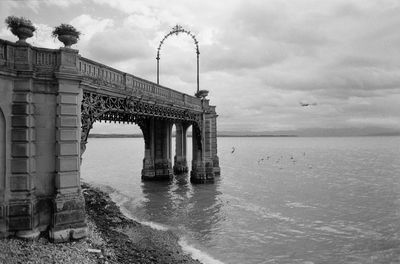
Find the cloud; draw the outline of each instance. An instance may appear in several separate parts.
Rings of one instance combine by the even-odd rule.
[[[128,28],[124,28],[120,29],[111,29],[103,31],[93,35],[90,39],[90,43],[86,48],[91,57],[97,58],[101,58],[103,62],[112,64],[117,62],[129,60],[135,58],[135,59],[146,58],[151,54],[151,50],[146,39],[140,31],[135,30],[131,30]],[[118,45],[114,44],[118,42]]]
[[[44,0],[44,1],[42,0],[45,4],[50,5],[58,6],[62,8],[65,8],[72,5],[76,5],[82,3],[82,0]]]
[[[396,101],[400,100],[400,35],[397,30],[400,26],[400,2],[393,0],[337,0],[333,1],[305,0],[288,1],[230,0],[230,2],[205,0],[201,1],[116,0],[60,1],[34,1],[29,8],[12,2],[7,6],[0,1],[0,16],[17,10],[32,17],[32,21],[40,21],[38,33],[28,42],[45,47],[60,47],[60,43],[47,36],[57,18],[47,19],[51,15],[48,11],[60,12],[61,8],[71,24],[78,28],[83,34],[76,47],[83,56],[154,81],[156,70],[156,50],[160,40],[176,23],[195,33],[200,45],[200,88],[210,90],[210,103],[217,105],[219,128],[223,130],[273,130],[324,127],[378,126],[384,128],[398,128],[396,116],[400,111],[400,106]],[[163,44],[161,52],[160,69],[161,84],[193,95],[196,88],[196,56],[192,39],[184,35],[173,35]],[[0,37],[15,41],[15,37],[0,27]],[[299,101],[318,102],[315,107],[303,108],[299,106]],[[80,10],[73,8],[79,3]]]
[[[82,35],[81,36],[81,41],[82,41],[86,42],[90,40],[92,36],[100,32],[102,32],[113,27],[115,22],[111,19],[107,18],[95,18],[90,15],[86,14],[82,14],[72,19],[70,23],[81,31]]]

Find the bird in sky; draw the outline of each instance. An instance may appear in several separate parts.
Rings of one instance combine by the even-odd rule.
[[[235,149],[235,147],[232,147],[232,149],[231,153],[234,153]]]
[[[300,106],[304,107],[311,106],[315,106],[318,104],[316,102],[312,103],[308,103],[300,101],[299,104],[300,102]]]

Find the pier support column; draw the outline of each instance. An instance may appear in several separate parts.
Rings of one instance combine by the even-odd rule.
[[[167,180],[171,179],[173,175],[172,171],[171,154],[171,133],[172,125],[170,122],[163,120],[158,120],[151,118],[146,121],[144,132],[145,142],[145,157],[143,161],[142,180]]]
[[[200,140],[196,134],[195,129],[197,128],[193,127],[192,142],[193,146],[192,153],[192,169],[190,175],[190,179],[192,183],[202,183],[213,182],[214,178],[209,178],[207,179],[203,154],[203,150],[202,149]]]
[[[187,153],[187,132],[188,126],[184,124],[180,123],[176,123],[176,148],[174,160],[174,164],[173,169],[175,174],[179,174],[188,172],[187,157],[186,159]]]
[[[6,177],[6,132],[6,122],[5,117],[1,108],[1,102],[0,104],[0,238],[6,237],[7,228],[6,227],[6,216],[5,211],[6,206],[5,199],[5,195],[6,187],[5,189]]]
[[[204,111],[201,119],[201,123],[193,127],[193,133],[192,137],[193,141],[193,156],[191,176],[191,182],[196,183],[214,182],[214,177],[220,175],[219,160],[217,154],[217,141],[216,118],[217,117],[214,106],[208,106],[208,100],[203,99],[203,107]]]
[[[18,79],[14,81],[11,123],[11,132],[12,136],[11,141],[11,174],[9,180],[9,199],[7,212],[8,224],[8,231],[22,238],[34,238],[38,237],[40,233],[37,228],[38,224],[37,201],[35,193],[36,160],[35,141],[35,121],[33,113],[34,109],[33,102],[33,81],[32,58],[32,50],[30,46],[17,46],[15,49],[15,68],[18,73]]]
[[[58,242],[67,241],[71,239],[78,239],[87,235],[87,229],[84,200],[80,186],[80,149],[81,117],[82,88],[79,86],[80,82],[76,65],[77,63],[78,51],[72,49],[60,48],[60,60],[59,71],[55,73],[58,82],[57,105],[56,142],[56,163],[55,186],[56,192],[53,201],[53,214],[52,225],[50,231],[50,237],[53,241]]]
[[[216,176],[220,176],[219,158],[217,154],[217,115],[215,110],[215,106],[210,106],[209,111],[206,115],[206,119],[208,123],[207,127],[206,128],[206,137],[208,137],[208,142],[209,154],[212,164],[212,169],[215,177]]]

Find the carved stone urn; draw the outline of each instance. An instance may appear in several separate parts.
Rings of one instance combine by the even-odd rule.
[[[19,38],[19,39],[16,43],[24,45],[28,45],[28,43],[26,41],[26,39],[32,37],[33,35],[34,30],[32,28],[23,26],[19,26],[21,27],[11,28],[11,32]]]
[[[74,27],[72,25],[68,24],[62,24],[56,27],[55,27],[53,31],[52,32],[52,36],[56,38],[57,37],[59,41],[63,43],[66,49],[67,48],[71,48],[71,45],[76,44],[78,40],[81,33]]]
[[[12,33],[13,34],[18,37],[19,40],[15,43],[22,45],[29,45],[26,41],[26,39],[32,37],[33,33],[36,29],[36,28],[29,19],[23,18],[25,17],[8,16],[5,20],[8,29],[10,29]]]
[[[209,91],[207,90],[200,90],[194,95],[198,98],[202,98],[203,99],[208,96]]]
[[[62,42],[65,46],[65,48],[71,48],[71,45],[76,44],[78,40],[78,37],[77,37],[73,35],[66,34],[64,35],[60,35],[58,36],[58,40]]]

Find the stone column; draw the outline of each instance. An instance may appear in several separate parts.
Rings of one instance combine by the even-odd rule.
[[[56,156],[55,195],[53,201],[53,214],[52,225],[50,231],[50,237],[53,241],[58,242],[67,241],[71,239],[78,239],[86,236],[87,230],[84,199],[80,187],[80,151],[81,113],[82,90],[79,85],[80,81],[76,66],[77,64],[78,51],[66,48],[61,48],[60,52],[58,73],[56,71],[56,77],[58,82],[57,105],[56,140]]]
[[[171,179],[173,175],[172,171],[171,156],[171,132],[172,124],[165,120],[157,120],[153,118],[148,121],[149,122],[148,126],[149,130],[147,133],[146,138],[148,141],[148,145],[145,149],[145,153],[144,166],[142,172],[142,180],[166,180]]]
[[[219,160],[217,154],[217,138],[216,117],[217,117],[214,106],[209,106],[208,101],[209,100],[203,99],[203,111],[201,123],[193,128],[193,156],[191,176],[191,181],[195,183],[200,183],[213,182],[215,176],[220,175]]]
[[[192,144],[193,145],[192,150],[192,169],[190,175],[190,179],[192,183],[204,183],[208,182],[205,171],[205,163],[203,157],[203,152],[200,140],[196,134],[195,136],[195,127],[193,127]]]
[[[7,228],[6,230],[5,206],[6,206],[5,202],[6,170],[6,121],[3,113],[1,107],[0,108],[0,238],[4,237],[8,234],[6,234]]]
[[[31,46],[17,46],[15,49],[15,67],[18,77],[14,82],[11,124],[12,129],[11,148],[11,174],[9,180],[9,186],[10,194],[7,213],[8,221],[8,232],[15,232],[16,236],[24,238],[36,238],[41,233],[37,230],[38,222],[38,216],[36,208],[36,199],[34,182],[36,170],[35,151],[35,122],[33,114],[32,94],[33,90],[32,51]]]
[[[209,127],[208,125],[206,129],[206,134],[208,135],[209,141],[209,145],[210,151],[209,156],[211,160],[214,176],[220,176],[219,158],[217,154],[217,119],[218,115],[217,115],[215,110],[215,106],[210,106],[210,111],[206,114],[206,119],[209,123]]]
[[[155,177],[154,156],[154,120],[155,119],[151,118],[149,119],[143,120],[139,125],[142,130],[145,143],[144,159],[143,160],[142,179],[144,180],[148,179],[152,179]]]
[[[186,137],[188,126],[186,125],[181,123],[177,123],[176,125],[175,123],[176,129],[176,148],[174,160],[174,164],[173,169],[175,174],[179,174],[188,172],[187,157],[186,159],[187,153],[186,155],[187,149],[187,135]]]

